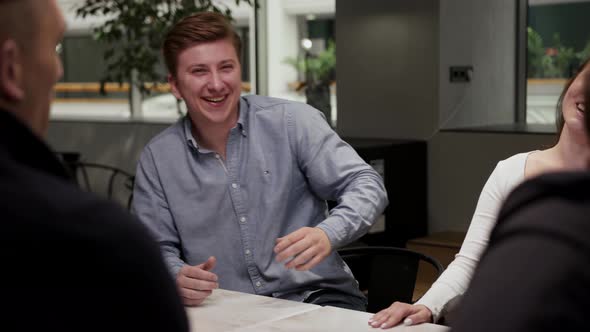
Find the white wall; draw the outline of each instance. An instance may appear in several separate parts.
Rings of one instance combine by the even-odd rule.
[[[438,0],[389,1],[375,0],[337,0],[336,5],[336,37],[338,97],[338,131],[345,136],[360,137],[395,138],[412,138],[427,139],[438,129]]]
[[[428,142],[428,169],[429,233],[448,230],[466,231],[471,219],[482,188],[498,161],[505,159],[516,153],[546,148],[554,143],[554,135],[506,133],[448,132],[441,132]]]
[[[339,130],[345,134],[357,136],[417,138],[427,139],[439,129],[509,123],[513,121],[515,104],[516,0],[377,1],[338,0],[337,4],[338,74]],[[468,83],[449,83],[449,66],[474,66],[472,81]]]
[[[513,120],[515,103],[515,0],[441,0],[434,16],[426,14],[432,3],[425,1],[371,1],[337,0],[338,73],[339,131],[346,136],[381,138],[420,138],[428,141],[428,200],[429,232],[448,230],[466,230],[469,223],[482,187],[497,162],[519,152],[542,148],[552,143],[553,135],[461,132],[439,132],[440,126],[459,126],[501,123],[509,123]],[[448,82],[448,69],[449,65],[472,65],[474,69],[473,81],[468,84],[452,84]],[[421,25],[415,24],[420,16],[426,21]],[[418,47],[423,43],[425,47],[421,52]],[[398,18],[399,12],[408,17]]]
[[[267,14],[267,73],[268,95],[273,96],[282,96],[288,93],[288,82],[292,82],[297,80],[297,74],[296,70],[284,62],[287,57],[296,57],[299,51],[299,41],[296,16],[288,13],[283,6],[283,1],[270,0],[266,2],[268,9]]]
[[[515,96],[516,0],[441,0],[440,5],[440,38],[439,99],[440,128],[447,128],[508,123],[514,121]],[[472,81],[468,83],[449,83],[449,66],[469,65],[474,67]]]

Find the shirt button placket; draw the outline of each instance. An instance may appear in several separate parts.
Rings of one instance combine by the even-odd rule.
[[[256,279],[260,277],[255,270],[255,265],[252,259],[251,253],[251,249],[245,249],[244,252],[246,256],[246,260],[249,272],[252,279]],[[247,216],[243,215],[238,218],[240,225],[245,226],[247,221]],[[256,281],[254,284],[257,290],[259,290],[263,287],[263,283],[260,281]],[[237,191],[240,187],[238,183],[232,181],[231,188]],[[248,243],[248,238],[246,233],[242,233],[242,236],[245,237],[244,241]],[[242,232],[246,231],[242,227]],[[232,193],[232,197],[236,193]],[[239,208],[236,212],[239,212]]]

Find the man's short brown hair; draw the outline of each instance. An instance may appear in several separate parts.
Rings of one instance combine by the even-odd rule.
[[[183,19],[176,24],[166,35],[163,45],[163,55],[169,73],[174,76],[176,75],[177,60],[180,53],[188,48],[200,43],[208,42],[212,42],[225,39],[229,39],[233,44],[238,58],[239,59],[241,51],[241,41],[228,19],[224,15],[214,12],[199,12]]]

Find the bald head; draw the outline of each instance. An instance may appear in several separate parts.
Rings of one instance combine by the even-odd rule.
[[[53,94],[53,86],[61,76],[62,70],[61,63],[55,51],[56,46],[61,40],[65,27],[64,20],[55,0],[0,0],[0,109],[10,112],[31,128],[37,135],[44,136],[48,122],[50,105]]]
[[[35,3],[38,3],[38,7],[43,7],[48,4],[46,0],[0,0],[0,43],[8,39],[13,39],[21,43],[25,43],[35,37],[36,37],[35,31],[37,27],[39,12],[36,8]]]

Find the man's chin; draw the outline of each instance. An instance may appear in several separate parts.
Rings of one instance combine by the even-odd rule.
[[[221,124],[226,123],[230,121],[231,115],[227,110],[204,110],[206,111],[201,111],[198,117],[192,116],[192,118],[196,120],[200,119],[205,122],[212,124]]]
[[[204,109],[204,114],[207,119],[211,122],[216,123],[224,123],[228,121],[234,117],[234,113],[236,114],[235,118],[237,119],[237,105],[235,108],[236,112],[232,112],[232,108],[228,108],[227,106],[222,108],[208,108]]]

